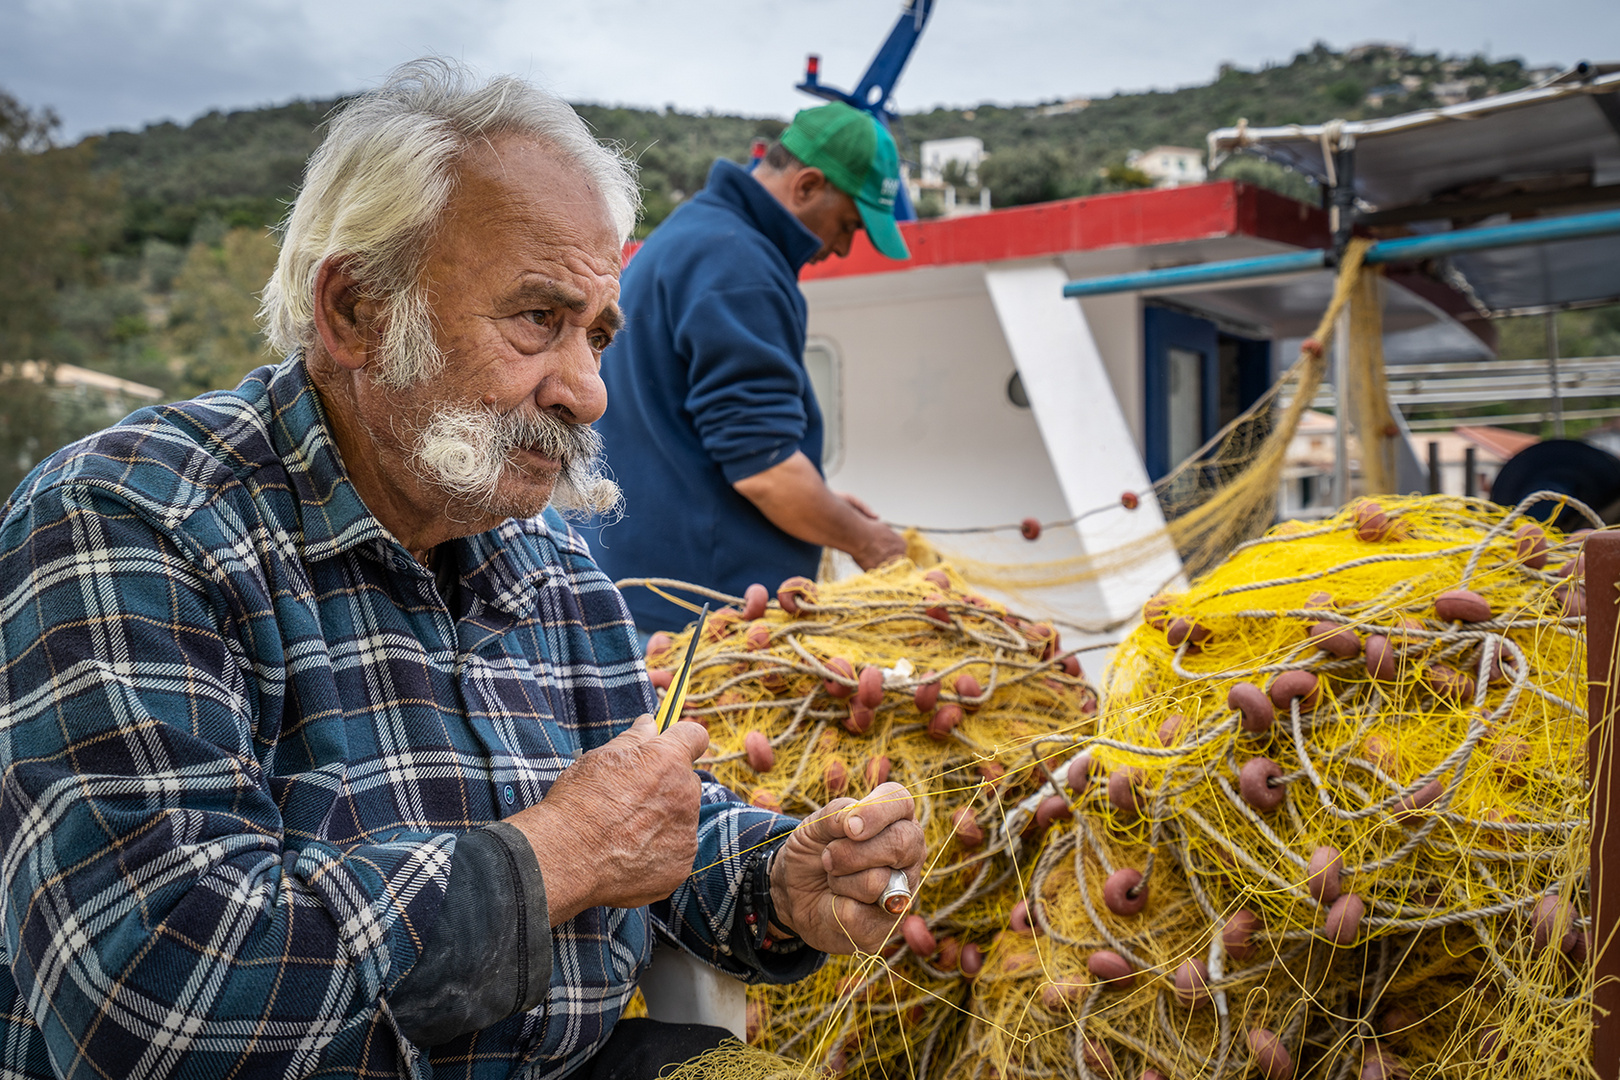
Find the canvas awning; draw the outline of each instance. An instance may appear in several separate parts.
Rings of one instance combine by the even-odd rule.
[[[1208,136],[1212,165],[1236,152],[1253,153],[1306,174],[1327,186],[1336,182],[1335,150],[1352,150],[1358,225],[1375,228],[1383,235],[1427,233],[1588,212],[1620,205],[1620,65],[1583,65],[1542,86],[1383,119],[1263,128],[1221,128]],[[1546,309],[1620,300],[1620,238],[1605,236],[1454,255],[1449,261],[1480,306],[1496,313]]]

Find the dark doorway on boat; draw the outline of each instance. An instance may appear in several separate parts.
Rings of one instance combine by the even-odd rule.
[[[1151,479],[1159,481],[1265,393],[1270,383],[1271,341],[1237,334],[1215,322],[1183,310],[1157,305],[1144,306],[1144,408],[1145,463]]]

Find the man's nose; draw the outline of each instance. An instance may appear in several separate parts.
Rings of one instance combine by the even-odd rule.
[[[566,340],[552,353],[556,360],[537,388],[536,403],[543,410],[562,409],[571,421],[582,424],[592,424],[604,414],[607,400],[605,385],[600,375],[598,354],[590,347],[589,333],[581,330],[568,334]]]

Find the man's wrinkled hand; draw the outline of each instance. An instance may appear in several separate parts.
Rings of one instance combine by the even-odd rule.
[[[849,553],[860,568],[864,570],[876,569],[892,559],[904,556],[907,550],[905,539],[899,534],[880,521],[870,520],[865,523],[865,539],[858,549]]]
[[[883,523],[878,514],[861,499],[848,493],[836,493],[838,497],[851,507],[860,517],[862,539],[846,551],[862,570],[873,569],[896,557],[904,556],[906,549],[905,540],[900,534]]]
[[[838,496],[865,518],[874,521],[880,521],[879,515],[865,502],[859,498],[847,492],[836,492]]]
[[[680,720],[660,735],[651,716],[644,715],[608,743],[590,751],[562,773],[541,802],[505,820],[527,836],[541,866],[552,926],[592,906],[635,908],[666,898],[691,874],[696,855],[701,783],[692,765],[708,748],[707,732],[698,724]]]
[[[913,892],[920,881],[925,852],[922,827],[915,819],[913,797],[900,783],[884,783],[859,802],[848,798],[836,799],[795,829],[778,853],[772,866],[771,887],[774,921],[815,948],[829,953],[876,952],[891,933],[898,919],[880,905],[892,869],[902,869]]]

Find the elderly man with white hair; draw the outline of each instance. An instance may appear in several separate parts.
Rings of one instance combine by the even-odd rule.
[[[411,64],[343,109],[309,166],[263,306],[271,338],[288,356],[229,391],[146,411],[51,456],[13,493],[0,524],[0,741],[1,967],[0,1072],[9,1077],[179,1076],[645,1077],[718,1043],[721,1029],[618,1019],[659,937],[743,979],[787,981],[812,972],[827,951],[875,950],[893,927],[878,901],[893,867],[917,881],[924,849],[908,793],[888,784],[857,805],[841,799],[805,823],[747,805],[692,767],[708,744],[702,727],[681,721],[660,734],[624,603],[555,508],[604,509],[618,494],[597,468],[591,424],[607,407],[598,363],[623,318],[617,304],[621,249],[638,209],[633,175],[562,102],[514,78],[475,83],[446,63]]]

